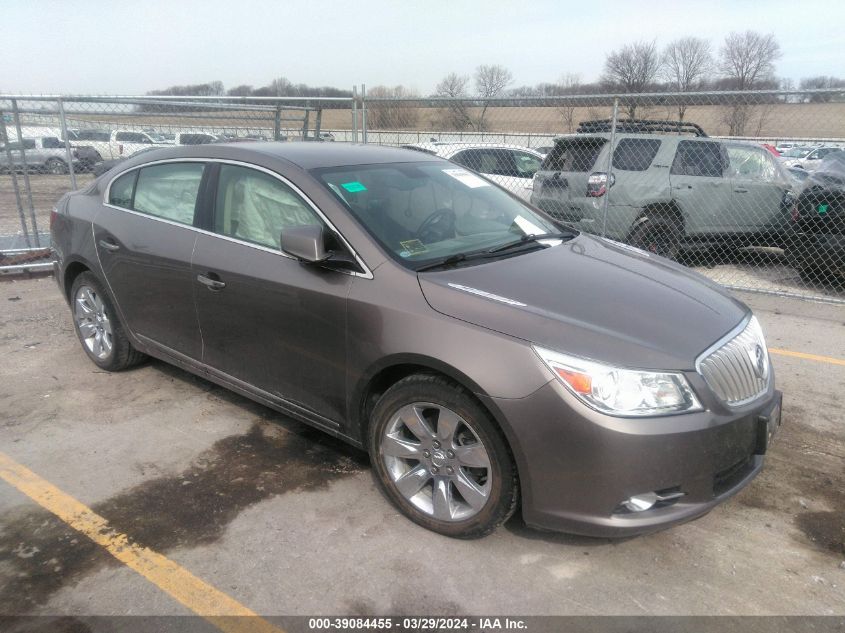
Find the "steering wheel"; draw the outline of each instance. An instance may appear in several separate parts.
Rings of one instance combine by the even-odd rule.
[[[440,241],[449,237],[454,237],[455,231],[456,215],[451,209],[443,208],[437,210],[426,218],[418,228],[415,233],[415,237],[424,243],[430,243]]]

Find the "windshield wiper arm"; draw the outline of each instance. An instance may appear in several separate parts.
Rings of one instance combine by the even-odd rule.
[[[551,239],[570,239],[574,237],[576,233],[564,232],[558,232],[554,233],[534,234],[528,234],[524,235],[517,240],[492,248],[485,252],[489,254],[500,252],[524,245],[530,242],[536,242],[540,240]]]
[[[466,260],[469,256],[465,253],[457,253],[444,258],[424,265],[416,269],[416,272],[420,272],[432,269],[451,266]]]

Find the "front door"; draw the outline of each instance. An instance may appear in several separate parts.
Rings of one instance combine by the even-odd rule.
[[[216,188],[212,234],[199,235],[193,261],[193,287],[204,344],[203,360],[211,369],[336,423],[345,417],[346,334],[346,298],[355,277],[298,262],[280,252],[280,234],[286,227],[325,223],[296,191],[275,175],[250,167],[222,164]]]

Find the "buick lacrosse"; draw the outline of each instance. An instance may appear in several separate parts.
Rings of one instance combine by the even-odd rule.
[[[763,334],[750,310],[710,281],[671,261],[617,242],[573,231],[475,173],[437,157],[402,149],[334,143],[260,143],[176,147],[151,151],[122,162],[85,189],[62,197],[51,218],[56,280],[69,303],[82,350],[103,370],[122,370],[152,356],[199,375],[366,450],[384,495],[414,522],[445,535],[468,538],[489,533],[519,509],[529,526],[591,535],[620,536],[643,533],[700,516],[744,487],[760,471],[769,441],[780,423],[780,401]]]

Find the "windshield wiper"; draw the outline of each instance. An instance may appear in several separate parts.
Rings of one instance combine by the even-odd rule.
[[[528,234],[524,235],[517,240],[484,251],[488,254],[496,253],[518,247],[531,242],[536,242],[540,240],[551,239],[570,239],[575,237],[576,233],[566,232],[558,232],[554,233],[534,234]]]
[[[416,269],[416,272],[420,272],[432,269],[451,266],[466,260],[470,257],[465,253],[456,253],[445,258],[437,260],[428,264],[426,264]]]

